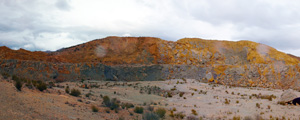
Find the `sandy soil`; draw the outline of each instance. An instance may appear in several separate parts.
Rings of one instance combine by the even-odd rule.
[[[124,82],[91,81],[77,82],[71,82],[57,83],[58,87],[50,88],[43,92],[36,90],[29,89],[24,86],[21,92],[17,91],[12,82],[2,79],[0,82],[0,119],[83,119],[87,120],[100,119],[118,119],[121,117],[125,119],[142,119],[142,115],[134,113],[133,109],[121,109],[117,114],[113,111],[106,113],[105,108],[102,104],[102,96],[107,96],[118,99],[122,102],[127,102],[132,103],[136,106],[143,106],[147,113],[147,106],[152,106],[155,108],[165,108],[168,110],[164,119],[176,119],[170,116],[172,110],[174,114],[181,113],[185,115],[185,120],[189,116],[193,116],[200,119],[231,119],[235,118],[246,119],[256,119],[260,118],[267,119],[300,119],[300,106],[287,105],[283,106],[278,104],[280,97],[284,90],[261,88],[230,87],[228,86],[204,83],[189,79],[185,80],[180,79],[163,81]],[[80,90],[82,94],[80,97],[70,96],[64,92],[67,85],[71,89],[75,88]],[[272,95],[277,97],[270,100],[257,97],[257,95],[266,96]],[[92,112],[91,107],[93,104],[99,108],[99,112]],[[300,92],[294,90],[294,93],[300,96]],[[171,93],[172,97],[168,97],[167,93]],[[88,97],[85,95],[89,93],[92,94]],[[184,93],[182,97],[178,93]],[[196,111],[193,115],[192,109]],[[86,89],[83,85],[87,85]],[[81,103],[79,99],[83,101]]]

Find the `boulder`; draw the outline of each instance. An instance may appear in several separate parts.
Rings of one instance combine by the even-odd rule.
[[[284,102],[285,103],[293,101],[296,97],[297,99],[297,95],[293,92],[294,91],[290,89],[288,90],[287,90],[283,93],[282,94],[280,100],[280,102]]]

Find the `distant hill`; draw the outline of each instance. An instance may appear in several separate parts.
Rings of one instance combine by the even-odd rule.
[[[0,59],[10,59],[27,60],[38,61],[55,62],[72,63],[93,62],[97,62],[109,65],[136,64],[148,65],[151,64],[184,64],[195,65],[224,64],[237,65],[258,63],[263,64],[268,64],[280,61],[290,65],[299,63],[299,58],[286,54],[266,45],[248,41],[240,41],[236,42],[228,41],[206,40],[197,38],[187,38],[181,39],[175,42],[171,41],[166,41],[158,38],[148,37],[109,37],[101,39],[95,40],[82,44],[59,50],[55,52],[31,52],[23,49],[17,50],[11,50],[6,47],[0,47]]]
[[[185,78],[196,79],[203,82],[210,82],[229,85],[240,86],[254,86],[278,88],[289,88],[300,89],[300,69],[299,58],[295,56],[286,54],[266,45],[248,41],[239,41],[235,42],[229,41],[207,40],[196,38],[184,38],[174,42],[151,37],[106,37],[108,38],[99,39],[67,48],[64,48],[54,52],[33,52],[22,49],[18,50],[12,50],[6,47],[0,47],[0,73],[5,73],[11,75],[17,75],[29,79],[35,79],[47,81],[72,81],[84,79],[121,81],[147,81],[171,79],[180,79]]]

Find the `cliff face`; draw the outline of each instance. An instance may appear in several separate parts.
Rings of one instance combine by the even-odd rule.
[[[21,49],[19,50],[12,50],[6,47],[0,47],[0,72],[4,72],[21,76],[30,79],[64,81],[68,81],[84,79],[105,80],[122,80],[126,81],[147,80],[159,80],[179,78],[190,78],[199,80],[203,82],[210,82],[241,86],[255,86],[281,88],[299,88],[299,77],[300,67],[298,66],[299,60],[266,45],[261,44],[249,41],[242,41],[234,42],[226,41],[206,40],[195,38],[189,38],[181,39],[175,42],[162,40],[158,38],[144,37],[109,37],[92,41],[72,47],[62,49],[58,51],[49,53],[41,52],[32,52]]]

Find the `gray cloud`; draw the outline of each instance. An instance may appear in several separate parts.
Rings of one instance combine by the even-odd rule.
[[[191,0],[187,1],[177,0],[166,0],[162,1],[156,0],[151,1],[145,0],[131,0],[125,1],[121,0],[117,1],[104,0],[100,1],[94,0],[61,0],[53,1],[31,0],[0,0],[0,45],[8,46],[15,49],[22,48],[30,50],[55,50],[73,45],[108,36],[120,36],[124,35],[157,37],[168,40],[176,40],[186,37],[196,37],[208,39],[233,40],[249,40],[267,44],[280,50],[298,55],[300,54],[298,35],[300,34],[299,24],[300,12],[300,2],[296,0],[289,1],[271,0],[255,0],[251,1],[245,0],[230,0],[225,2],[217,0]]]
[[[59,9],[68,11],[69,9],[70,11],[71,7],[69,4],[69,1],[65,0],[57,0],[57,2],[55,4]]]

